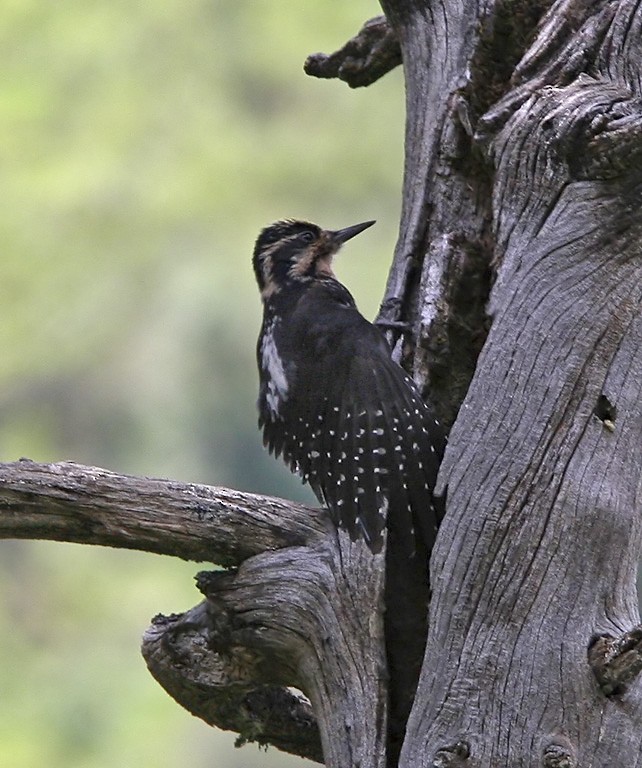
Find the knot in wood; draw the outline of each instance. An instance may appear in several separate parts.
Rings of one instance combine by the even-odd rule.
[[[435,754],[433,759],[432,768],[458,768],[464,765],[470,754],[470,745],[466,741],[460,740],[454,744],[440,748]]]
[[[616,638],[607,634],[596,635],[592,639],[588,649],[588,662],[605,696],[620,695],[625,693],[628,687],[642,672],[642,625],[639,625]]]
[[[577,764],[574,748],[564,736],[554,736],[555,741],[547,745],[543,751],[541,764],[543,768],[576,768]]]

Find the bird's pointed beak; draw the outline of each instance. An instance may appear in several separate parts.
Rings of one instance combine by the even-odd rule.
[[[332,236],[335,242],[339,244],[342,244],[354,237],[366,229],[376,223],[372,220],[355,225],[339,230],[332,232]]]

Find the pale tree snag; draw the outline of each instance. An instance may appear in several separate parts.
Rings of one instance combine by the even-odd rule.
[[[181,616],[157,617],[144,640],[143,653],[154,676],[183,706],[209,722],[338,768],[382,766],[473,768],[642,766],[642,644],[635,581],[642,543],[642,76],[642,6],[630,0],[482,1],[385,0],[386,18],[369,24],[339,52],[307,65],[357,85],[376,80],[402,53],[407,89],[406,165],[400,235],[379,319],[395,341],[395,353],[406,364],[452,430],[440,480],[449,502],[431,561],[432,594],[425,658],[399,761],[389,745],[383,615],[383,555],[375,557],[334,529],[324,511],[232,491],[123,477],[75,465],[4,464],[0,472],[0,535],[104,543],[223,564],[228,570],[198,576],[204,602]],[[286,686],[303,689],[310,703]]]
[[[407,201],[397,262],[423,253],[424,286],[433,286],[435,299],[421,293],[428,312],[415,320],[420,345],[429,349],[439,328],[442,277],[460,243],[492,236],[495,277],[487,310],[493,322],[453,429],[440,480],[448,490],[448,511],[431,562],[432,603],[425,661],[400,764],[404,765],[534,766],[539,765],[642,765],[642,692],[636,680],[619,700],[606,699],[587,661],[588,647],[596,632],[618,636],[640,623],[634,582],[641,546],[642,381],[642,260],[640,251],[642,186],[642,104],[640,96],[640,7],[634,3],[554,3],[496,102],[484,104],[482,76],[493,64],[485,57],[503,12],[519,17],[521,4],[485,4],[483,16],[476,4],[431,4],[387,2],[388,18],[397,24],[408,78],[410,120],[408,141],[410,173],[439,170],[438,182],[416,180]],[[461,129],[492,166],[487,203],[491,226],[474,191],[483,189],[473,166],[459,167],[443,151],[458,112],[465,114]],[[415,70],[431,62],[431,75]]]
[[[25,460],[0,466],[0,537],[60,540],[137,549],[226,565],[227,570],[199,575],[198,585],[208,601],[179,616],[157,617],[143,640],[143,654],[153,675],[182,706],[211,724],[239,732],[240,740],[271,744],[296,754],[333,765],[382,765],[385,758],[386,721],[385,662],[380,604],[383,585],[383,553],[374,557],[363,542],[352,543],[343,531],[335,531],[326,512],[282,500],[218,488],[118,475],[106,470],[69,463],[42,465]],[[308,703],[285,688],[294,685],[303,689],[313,702],[315,718]]]

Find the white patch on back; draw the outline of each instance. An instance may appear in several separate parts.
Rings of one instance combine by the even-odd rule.
[[[262,367],[267,377],[266,402],[268,409],[273,417],[279,417],[282,403],[287,400],[289,386],[282,360],[278,352],[274,337],[274,332],[277,322],[274,319],[266,329],[261,344],[261,359]]]

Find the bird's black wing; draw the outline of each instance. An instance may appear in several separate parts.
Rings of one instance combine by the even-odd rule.
[[[330,333],[328,320],[324,317],[323,332],[315,336],[311,327],[306,343],[299,351],[288,399],[284,404],[283,418],[264,421],[265,444],[276,454],[282,453],[284,460],[309,483],[319,498],[327,504],[337,524],[346,528],[353,539],[362,536],[374,552],[381,548],[386,519],[394,516],[396,530],[407,536],[407,549],[411,552],[417,535],[431,548],[441,514],[440,501],[434,498],[433,491],[443,450],[442,431],[406,373],[391,359],[388,346],[379,330],[354,311],[348,322],[338,323]]]

